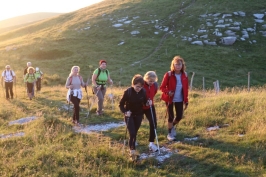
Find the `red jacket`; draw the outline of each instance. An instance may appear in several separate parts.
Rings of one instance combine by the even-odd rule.
[[[175,92],[176,87],[176,83],[177,83],[174,71],[171,71],[171,74],[169,79],[169,74],[168,72],[164,74],[163,80],[161,85],[160,88],[160,89],[163,93],[161,97],[161,101],[162,100],[166,102],[172,103],[173,99],[173,95],[172,97],[169,97],[168,92],[170,91]],[[189,89],[188,82],[188,78],[186,73],[181,73],[181,81],[183,89],[183,101],[184,103],[188,103],[188,87]]]
[[[156,90],[155,83],[154,84],[150,86],[145,82],[144,85],[144,89],[145,87],[147,99],[151,99],[152,101],[153,106],[154,104],[153,103],[153,99],[157,92],[158,87]],[[143,106],[143,109],[148,109],[151,107],[147,106]]]

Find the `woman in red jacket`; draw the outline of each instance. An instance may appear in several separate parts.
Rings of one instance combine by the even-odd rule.
[[[176,132],[174,126],[179,123],[179,122],[182,118],[183,114],[183,111],[187,108],[188,104],[188,79],[187,74],[185,71],[186,67],[185,64],[184,59],[179,56],[175,56],[171,62],[170,71],[164,74],[163,80],[160,89],[163,93],[161,97],[162,100],[166,102],[168,114],[168,133],[167,138],[170,142],[171,141],[175,140]],[[173,107],[175,107],[176,116],[174,117]]]
[[[148,71],[144,76],[144,82],[145,80],[144,87],[146,91],[147,100],[151,100],[153,105],[149,106],[144,105],[143,107],[144,113],[146,116],[149,122],[150,129],[149,136],[149,146],[148,144],[149,150],[150,150],[157,153],[159,145],[157,143],[157,147],[154,143],[155,137],[155,130],[157,126],[157,120],[156,113],[154,105],[153,99],[156,94],[158,89],[158,85],[157,81],[158,79],[156,73],[153,71]]]

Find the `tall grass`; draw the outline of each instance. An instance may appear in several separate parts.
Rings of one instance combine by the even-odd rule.
[[[130,176],[261,176],[265,175],[266,160],[265,151],[266,132],[265,101],[266,96],[265,87],[257,88],[252,88],[250,92],[237,88],[228,89],[221,92],[217,95],[211,90],[204,92],[197,90],[189,92],[189,108],[185,111],[184,118],[177,127],[177,137],[178,143],[169,144],[166,138],[165,104],[159,100],[160,94],[155,97],[158,122],[157,131],[160,145],[170,148],[174,152],[178,152],[161,164],[153,159],[144,160],[136,164],[130,162],[122,150],[125,126],[104,132],[89,134],[75,133],[72,128],[71,117],[66,110],[62,110],[62,105],[66,105],[65,99],[66,89],[60,86],[44,87],[41,93],[37,94],[35,99],[31,101],[24,96],[24,88],[17,85],[17,99],[2,102],[6,106],[0,110],[0,134],[8,134],[18,132],[24,132],[26,136],[2,139],[0,143],[1,157],[1,176]],[[112,88],[108,87],[107,95],[112,92],[115,97],[113,111],[111,102],[106,95],[105,104],[105,115],[101,117],[94,116],[95,105],[90,118],[85,118],[87,111],[87,101],[85,96],[81,103],[81,123],[88,125],[111,122],[119,122],[123,120],[122,114],[120,113],[117,105],[125,88]],[[137,150],[141,153],[147,151],[149,128],[147,121],[143,121],[138,137],[138,143]],[[7,122],[33,115],[40,118],[27,124],[9,126]],[[206,128],[218,125],[220,130],[208,132]],[[185,141],[184,138],[199,136],[197,141]],[[89,91],[89,97],[93,96]]]

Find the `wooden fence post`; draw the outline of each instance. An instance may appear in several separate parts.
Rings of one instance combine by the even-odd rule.
[[[192,91],[193,78],[194,78],[195,73],[194,71],[191,78],[190,87],[190,91]]]
[[[248,72],[248,92],[250,92],[250,72]]]

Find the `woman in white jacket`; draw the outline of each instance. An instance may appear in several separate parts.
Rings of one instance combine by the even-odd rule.
[[[82,98],[82,92],[81,87],[85,87],[86,85],[83,80],[81,76],[79,75],[80,69],[80,67],[78,66],[73,66],[71,69],[71,71],[68,78],[67,79],[65,87],[68,89],[67,100],[72,102],[74,106],[73,119],[73,123],[75,124],[79,124],[79,112],[80,106],[79,108],[80,101]]]

